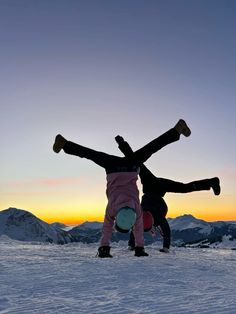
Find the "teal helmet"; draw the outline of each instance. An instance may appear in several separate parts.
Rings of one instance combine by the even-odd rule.
[[[117,214],[116,217],[116,222],[115,226],[116,230],[123,233],[127,233],[134,225],[136,221],[136,214],[134,209],[127,206],[128,207],[123,207],[119,209]]]

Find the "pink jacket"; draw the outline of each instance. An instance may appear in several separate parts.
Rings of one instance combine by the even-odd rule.
[[[143,229],[143,220],[139,197],[139,193],[136,182],[137,182],[138,176],[137,172],[121,172],[115,173],[107,174],[107,187],[106,191],[108,202],[106,209],[102,232],[101,242],[101,246],[108,246],[109,244],[113,228],[115,217],[118,211],[121,207],[128,206],[135,209],[137,217],[136,218],[136,222],[134,228],[135,241],[135,245],[142,247],[144,246]]]

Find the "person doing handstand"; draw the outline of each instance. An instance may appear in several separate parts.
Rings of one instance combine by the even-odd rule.
[[[200,180],[187,183],[178,182],[164,178],[156,177],[143,163],[140,166],[139,178],[140,177],[143,190],[143,194],[141,202],[141,206],[144,213],[143,216],[144,231],[150,231],[152,228],[152,224],[159,229],[163,237],[163,248],[159,250],[166,253],[169,252],[171,237],[171,231],[166,216],[168,211],[168,207],[163,197],[167,192],[180,193],[187,193],[196,191],[209,190],[212,188],[215,195],[220,195],[220,181],[218,177]],[[129,144],[119,134],[115,139],[121,152],[128,158],[133,155],[133,151]],[[135,241],[135,235],[131,231],[128,245],[130,249],[133,250]],[[153,218],[154,219],[150,219],[150,212]]]
[[[143,222],[142,212],[139,199],[139,192],[137,187],[137,183],[139,168],[150,156],[165,146],[180,139],[180,135],[189,136],[191,132],[185,121],[181,119],[175,126],[143,147],[126,157],[121,157],[110,155],[106,153],[97,151],[80,145],[67,140],[60,134],[56,136],[53,148],[54,152],[58,153],[63,149],[65,153],[88,159],[105,169],[107,182],[106,193],[108,200],[102,230],[102,234],[100,244],[98,251],[98,256],[102,258],[107,257],[113,257],[110,253],[110,240],[114,224],[116,229],[121,232],[129,232],[132,226],[135,238],[135,256],[148,256],[144,249]]]

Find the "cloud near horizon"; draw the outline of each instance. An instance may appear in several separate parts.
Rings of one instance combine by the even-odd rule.
[[[9,187],[16,188],[20,188],[33,187],[37,186],[38,187],[56,187],[60,186],[77,185],[85,184],[87,182],[86,178],[66,177],[60,177],[58,178],[37,178],[29,180],[15,181],[11,181],[6,183]]]

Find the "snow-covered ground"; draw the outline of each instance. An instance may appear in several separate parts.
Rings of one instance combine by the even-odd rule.
[[[133,256],[133,252],[127,251],[125,242],[113,243],[112,248],[113,259],[102,259],[96,258],[97,244],[70,243],[65,245],[47,244],[37,244],[15,241],[3,236],[0,239],[0,313],[41,313],[64,313],[89,314],[96,313],[123,314],[138,313],[142,314],[187,313],[208,313],[221,314],[236,313],[236,251],[224,249],[172,248],[170,254],[159,253],[157,244],[145,247],[150,257],[137,258]]]

